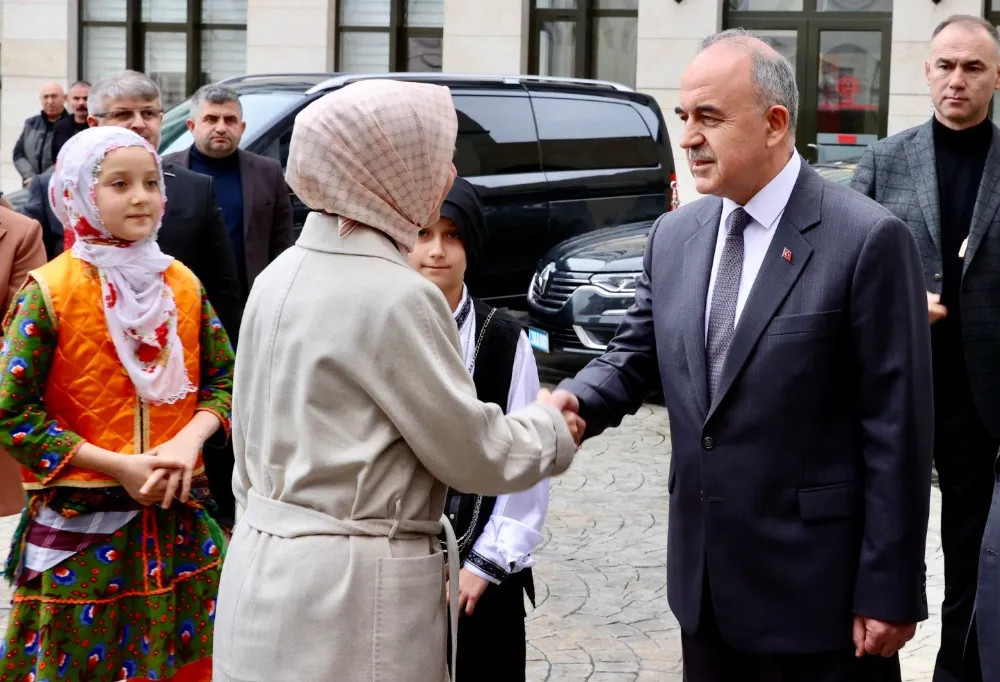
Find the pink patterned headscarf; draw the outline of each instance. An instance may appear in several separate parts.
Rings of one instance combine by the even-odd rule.
[[[457,117],[448,87],[375,78],[350,84],[312,103],[296,116],[286,173],[287,184],[309,208],[339,217],[340,235],[344,235],[360,224],[382,231],[407,250],[412,250],[419,230],[439,220],[439,210],[451,173],[457,133]]]

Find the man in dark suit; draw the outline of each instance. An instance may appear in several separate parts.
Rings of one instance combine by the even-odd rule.
[[[966,679],[970,681],[1000,682],[1000,466],[998,466],[994,486],[994,497],[983,537],[979,566],[978,591],[976,596],[974,626],[971,630],[966,652]]]
[[[224,85],[210,84],[199,89],[192,98],[188,129],[193,133],[194,145],[188,149],[168,155],[165,159],[213,178],[215,191],[230,237],[245,298],[258,274],[294,241],[291,198],[280,163],[275,160],[240,149],[239,144],[246,127],[239,98],[235,91]]]
[[[233,251],[215,196],[212,179],[189,170],[176,163],[164,160],[163,167],[167,199],[167,208],[158,239],[162,251],[187,265],[201,281],[222,323],[234,341],[238,337],[243,305],[243,299]],[[131,70],[103,79],[93,87],[89,99],[90,125],[115,125],[131,129],[157,148],[160,142],[162,115],[159,86],[143,74]],[[61,224],[52,212],[47,195],[50,174],[45,174],[32,183],[29,202],[23,211],[43,224],[46,246],[50,258],[62,251],[64,235]],[[224,524],[231,524],[235,513],[235,504],[231,487],[232,459],[206,457],[205,465],[213,496],[220,507],[219,519]]]
[[[865,152],[851,184],[854,188],[880,203],[906,222],[920,249],[932,345],[935,416],[934,458],[942,497],[941,529],[945,584],[940,647],[933,681],[954,682],[979,679],[978,672],[964,673],[963,655],[975,603],[980,550],[994,487],[994,463],[1000,443],[1000,190],[1000,130],[987,118],[994,91],[1000,86],[1000,37],[992,24],[975,16],[951,16],[934,30],[926,71],[935,113],[929,122],[880,141]]]
[[[792,65],[768,46],[738,28],[707,39],[681,79],[679,114],[685,126],[681,140],[700,194],[714,194],[662,216],[651,231],[635,301],[605,354],[547,398],[562,410],[578,410],[594,436],[637,410],[652,390],[662,389],[670,419],[672,454],[669,476],[668,601],[680,624],[686,680],[693,682],[857,682],[900,679],[897,653],[927,615],[923,562],[930,493],[931,386],[929,338],[918,251],[904,223],[873,201],[817,175],[793,150],[798,94]]]

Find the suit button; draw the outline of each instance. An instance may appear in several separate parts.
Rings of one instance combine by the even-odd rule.
[[[944,276],[940,273],[936,273],[933,275],[933,279],[938,282],[942,281],[943,277]]]
[[[453,514],[449,514],[449,519],[451,520],[455,520],[455,515]]]
[[[712,450],[715,446],[715,442],[714,438],[709,436],[704,438],[702,442],[704,449],[708,450]]]

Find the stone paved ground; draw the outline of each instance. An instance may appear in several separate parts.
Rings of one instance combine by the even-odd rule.
[[[667,501],[666,484],[669,461],[669,429],[663,407],[647,406],[617,429],[586,444],[568,474],[554,480],[544,546],[537,556],[538,609],[528,616],[528,679],[532,682],[681,682],[679,629],[666,603],[665,576],[665,549],[667,533]],[[932,606],[932,619],[922,625],[903,656],[904,681],[930,681],[937,646],[939,606],[943,590],[939,531],[940,495],[934,488],[931,527],[928,537],[928,596]],[[9,592],[4,584],[0,588],[0,628],[5,626],[9,607]],[[0,547],[7,547],[14,524],[10,518],[0,519]]]
[[[568,473],[553,481],[545,546],[537,554],[538,610],[528,616],[530,682],[681,682],[679,628],[666,603],[665,569],[669,432],[665,409],[648,405],[619,428],[585,444]],[[931,603],[931,620],[921,625],[903,657],[904,681],[930,681],[939,635],[939,607],[943,594],[942,563],[939,535],[940,494],[933,489],[931,527],[928,536],[928,597]]]

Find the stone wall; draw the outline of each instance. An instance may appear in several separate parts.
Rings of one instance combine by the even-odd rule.
[[[66,87],[74,80],[76,69],[76,29],[70,30],[71,23],[75,27],[76,0],[0,0],[0,14],[2,21],[0,32],[0,75],[2,79],[2,96],[0,100],[0,189],[8,193],[21,188],[21,180],[13,166],[12,153],[25,119],[40,112],[39,90],[45,82],[54,81]]]

